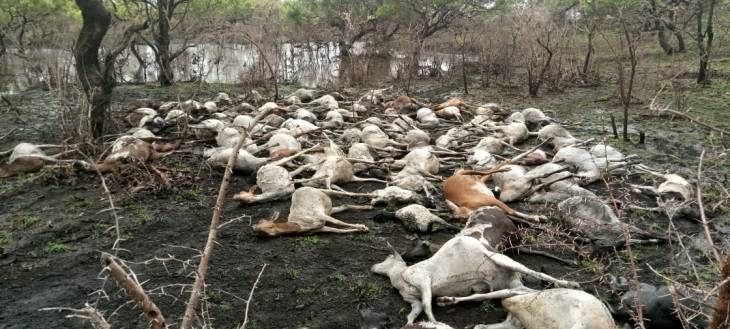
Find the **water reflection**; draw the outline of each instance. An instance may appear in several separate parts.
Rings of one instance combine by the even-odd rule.
[[[389,80],[401,76],[408,59],[402,54],[365,56],[364,44],[356,44],[352,52],[353,56],[344,58],[338,57],[339,49],[335,43],[325,43],[286,43],[275,49],[270,50],[266,57],[277,72],[280,81],[295,82],[309,88],[326,87],[341,83]],[[259,52],[255,47],[239,44],[200,44],[189,48],[174,62],[173,68],[176,81],[205,81],[211,83],[241,83],[250,78],[267,79],[271,77]],[[42,49],[29,54],[9,54],[0,58],[0,79],[3,93],[14,93],[37,84],[54,85],[62,81],[73,82],[75,78],[73,67],[73,55],[68,50]],[[148,46],[136,45],[136,54],[130,51],[119,57],[116,67],[119,83],[157,82],[159,72],[154,61],[154,52]],[[419,60],[419,75],[436,75],[450,70],[451,55],[435,53],[422,56]]]

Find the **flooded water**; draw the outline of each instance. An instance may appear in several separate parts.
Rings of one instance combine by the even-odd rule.
[[[352,52],[353,56],[344,59],[339,56],[338,45],[331,43],[282,44],[278,49],[270,50],[266,56],[281,81],[298,83],[308,88],[325,87],[354,80],[381,81],[393,79],[401,76],[407,62],[406,55],[396,53],[386,55],[368,56],[363,44],[356,44]],[[173,68],[176,81],[205,81],[209,83],[243,83],[252,79],[270,79],[269,70],[256,47],[239,44],[200,44],[187,49],[174,63]],[[69,51],[52,49],[37,50],[30,54],[9,54],[0,58],[0,91],[4,93],[14,93],[38,84],[52,84],[75,82],[73,54]],[[118,58],[116,69],[118,81],[123,83],[156,82],[159,74],[152,49],[146,46],[137,46],[137,53],[146,65],[141,65],[132,52],[127,52]],[[419,75],[436,75],[449,71],[452,55],[435,53],[426,54],[419,59]]]

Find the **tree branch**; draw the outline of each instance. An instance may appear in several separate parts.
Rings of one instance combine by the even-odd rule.
[[[128,47],[131,40],[133,36],[139,32],[148,28],[149,26],[148,21],[145,21],[143,24],[133,25],[126,29],[122,38],[115,48],[114,48],[105,56],[104,65],[104,70],[103,72],[104,76],[107,76],[113,72],[114,62],[117,56]]]
[[[181,329],[191,329],[196,310],[201,299],[208,269],[214,246],[216,242],[220,219],[223,212],[223,206],[228,188],[234,165],[238,156],[239,151],[248,137],[251,130],[257,123],[271,112],[271,109],[261,112],[254,118],[248,128],[243,131],[238,143],[235,146],[226,166],[225,172],[219,190],[216,202],[212,216],[207,241],[200,262],[196,271],[196,278],[180,326]]]
[[[194,44],[186,44],[177,51],[172,53],[170,56],[170,59],[171,61],[175,59],[183,53],[188,49],[197,46]]]
[[[696,194],[701,220],[702,225],[705,237],[709,246],[718,265],[722,263],[722,259],[717,249],[714,244],[712,237],[710,233],[709,226],[705,212],[703,204],[702,195],[702,167],[705,150],[703,149],[700,156],[698,165],[697,174],[697,183]]]

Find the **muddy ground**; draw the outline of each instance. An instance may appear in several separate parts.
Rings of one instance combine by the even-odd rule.
[[[268,264],[251,303],[249,328],[359,328],[357,304],[364,303],[389,314],[396,326],[403,323],[409,307],[385,277],[374,275],[367,269],[387,256],[386,240],[400,250],[406,250],[415,236],[396,222],[374,223],[374,211],[342,213],[339,218],[369,226],[369,234],[321,235],[306,237],[257,238],[250,225],[278,210],[284,218],[288,211],[288,200],[241,208],[227,201],[223,221],[240,218],[221,230],[209,273],[204,316],[216,328],[235,328],[242,320],[247,296],[263,264]],[[115,328],[145,328],[146,321],[116,287],[100,278],[100,252],[109,250],[114,240],[114,220],[98,175],[58,168],[0,181],[0,328],[86,328],[81,320],[64,318],[65,313],[37,311],[45,307],[82,307],[85,302],[96,303]],[[188,296],[181,285],[190,284],[199,249],[203,247],[223,170],[206,167],[195,151],[165,158],[160,165],[175,169],[172,190],[129,192],[139,183],[123,177],[106,176],[118,211],[123,239],[119,256],[126,260],[172,324],[178,322]],[[727,139],[707,143],[707,131],[678,120],[656,129],[646,122],[663,119],[639,117],[635,127],[648,131],[646,146],[608,140],[628,152],[639,153],[646,164],[664,169],[674,169],[690,178],[702,147],[708,148],[708,176],[726,185],[728,169],[718,151],[727,146]],[[601,280],[606,273],[625,275],[627,258],[623,251],[596,258],[577,257],[569,243],[552,239],[539,230],[525,230],[523,245],[555,245],[546,249],[565,257],[579,260],[579,267],[568,266],[540,256],[512,255],[517,260],[534,269],[540,269],[553,276],[580,281],[586,290],[597,293],[609,303],[616,301]],[[60,102],[45,91],[32,91],[12,98],[13,107],[0,108],[0,136],[17,127],[11,135],[0,141],[3,150],[19,142],[57,142],[62,138],[57,115]],[[530,106],[549,108],[580,138],[602,138],[607,135],[605,111],[598,105],[579,113],[574,109],[559,109],[566,96],[546,96],[536,102],[504,90],[499,98],[489,91],[466,98],[476,103],[498,101],[515,110]],[[436,318],[457,328],[500,321],[506,315],[497,304],[484,302],[435,309]],[[673,253],[664,245],[636,246],[634,253],[644,282],[662,282],[648,270],[648,264],[660,271],[667,271]],[[116,90],[115,103],[120,112],[133,99],[147,97],[159,100],[174,100],[200,91],[163,90],[146,86],[124,86]],[[702,239],[690,238],[701,281],[710,287],[718,275],[697,250],[702,249]],[[660,215],[629,212],[628,220],[642,227],[658,231],[667,230],[667,219]],[[427,98],[443,96],[458,88],[419,86],[418,96]],[[726,234],[724,204],[708,211],[721,235]],[[236,173],[227,199],[253,182],[251,175]],[[681,219],[676,224],[690,237],[700,236],[698,223]],[[439,244],[449,239],[453,233],[444,231],[420,236]],[[377,184],[347,184],[342,187],[350,191],[369,191],[381,187]],[[577,99],[605,97],[587,88],[568,94]],[[335,198],[335,205],[349,203],[365,204],[368,200]],[[696,280],[680,266],[675,277]],[[220,86],[204,91],[197,99],[208,99]],[[648,200],[631,197],[619,188],[618,195],[637,202]],[[722,201],[722,192],[716,190],[712,201]],[[592,190],[603,191],[601,184],[594,184]],[[223,88],[236,94],[234,85]],[[720,235],[716,242],[725,244]]]

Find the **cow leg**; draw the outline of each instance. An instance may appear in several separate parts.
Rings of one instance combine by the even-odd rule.
[[[330,213],[331,214],[335,214],[341,212],[355,210],[372,210],[374,206],[368,205],[343,205],[341,206],[333,207]]]
[[[577,288],[581,287],[577,282],[557,279],[553,277],[543,273],[532,270],[520,263],[503,254],[493,252],[484,248],[483,253],[497,265],[519,273],[533,277],[541,280],[551,282],[560,287]]]
[[[430,280],[425,280],[420,282],[419,289],[421,293],[421,304],[423,305],[424,311],[430,322],[437,322],[433,314],[432,307],[432,295],[431,284]]]
[[[389,182],[380,179],[374,178],[364,178],[353,175],[351,181],[354,182],[376,182],[386,184]]]
[[[439,306],[447,306],[454,305],[461,302],[468,301],[478,301],[492,299],[501,299],[524,294],[530,293],[536,291],[526,287],[522,287],[520,288],[504,289],[482,294],[474,294],[469,296],[463,297],[438,297],[437,302]]]
[[[324,219],[325,219],[327,223],[329,223],[342,226],[360,230],[363,231],[368,231],[368,229],[365,225],[359,224],[350,224],[345,222],[329,216],[325,216]]]
[[[527,220],[533,221],[538,223],[546,220],[546,216],[536,215],[532,215],[524,213],[518,211],[514,211],[513,216]]]
[[[520,329],[524,328],[519,321],[519,320],[513,317],[512,314],[508,314],[508,316],[506,320],[502,322],[494,324],[486,325],[476,325],[473,329]]]
[[[536,215],[531,215],[520,212],[515,210],[511,208],[503,202],[496,198],[489,196],[483,196],[483,206],[495,206],[499,208],[504,212],[509,215],[516,216],[516,217],[536,222],[538,223],[546,218],[544,216]]]
[[[420,301],[415,301],[411,302],[411,312],[408,314],[407,319],[407,324],[413,324],[415,320],[418,316],[423,311],[423,307]]]
[[[331,233],[340,233],[338,234],[352,233],[361,232],[361,230],[357,229],[341,229],[325,226],[322,227],[312,232]]]

